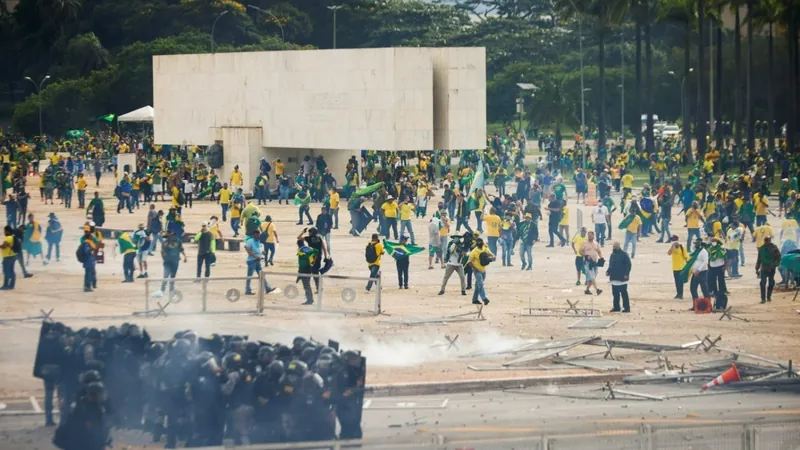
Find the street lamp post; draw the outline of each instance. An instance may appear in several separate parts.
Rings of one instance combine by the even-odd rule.
[[[39,96],[39,103],[38,107],[39,119],[39,136],[43,136],[43,124],[42,107],[42,103],[41,92],[44,84],[51,76],[47,75],[42,78],[42,79],[38,85],[33,79],[29,77],[25,77],[24,79],[32,83],[36,89]]]
[[[687,121],[685,105],[685,83],[688,73],[692,73],[694,69],[690,67],[688,72],[682,76],[681,83],[681,111],[682,125],[685,140],[689,144],[690,140],[685,138],[689,135],[688,130],[689,125]],[[668,74],[675,76],[675,71],[669,71]]]
[[[248,4],[247,7],[262,13],[268,14],[275,22],[275,23],[279,28],[281,32],[281,37],[283,42],[285,42],[285,38],[284,29],[280,21],[273,13],[268,10],[265,10],[253,5]]]
[[[343,7],[342,5],[332,5],[326,7],[333,12],[333,49],[337,49],[337,11]]]
[[[229,13],[229,11],[225,10],[220,13],[214,21],[212,25],[211,34],[211,53],[215,52],[215,48],[214,34],[215,28],[217,23],[220,18]]]
[[[582,23],[580,11],[572,0],[568,0],[576,12],[579,28],[579,44],[580,66],[581,101],[581,136],[585,139],[585,107],[584,94],[585,90],[584,85],[584,66],[582,42],[583,38],[582,29]],[[583,165],[585,168],[586,156],[586,151],[583,152]]]
[[[625,116],[624,112],[625,108],[625,89],[624,85],[625,75],[625,68],[624,47],[625,41],[624,36],[624,32],[621,32],[621,45],[620,49],[621,63],[620,67],[621,77],[621,82],[620,86],[621,92],[621,134],[623,149],[625,145]]]

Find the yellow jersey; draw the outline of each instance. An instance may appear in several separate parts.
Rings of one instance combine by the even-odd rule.
[[[86,177],[79,177],[76,182],[77,188],[80,192],[81,191],[85,190],[87,186],[87,182],[85,178]]]
[[[687,228],[692,229],[696,229],[700,227],[700,215],[699,211],[692,209],[686,210]]]
[[[366,245],[375,245],[375,250],[377,257],[375,261],[371,263],[367,264],[370,266],[380,266],[381,259],[382,255],[384,252],[384,248],[381,242],[376,243],[370,242]]]
[[[232,187],[233,186],[242,186],[243,182],[243,177],[241,172],[239,171],[232,171],[230,179]]]
[[[562,218],[560,222],[559,221],[559,225],[564,226],[568,226],[569,224],[569,210],[568,206],[564,206],[562,209]]]
[[[412,215],[415,209],[414,205],[410,203],[405,203],[400,205],[400,220],[411,220]]]
[[[757,248],[759,248],[764,245],[764,241],[766,237],[773,238],[773,231],[770,225],[763,225],[755,229],[756,240],[756,244]]]
[[[621,181],[623,187],[626,188],[632,188],[634,180],[634,177],[629,173],[622,176]]]
[[[473,270],[477,270],[479,272],[485,272],[486,266],[481,265],[480,260],[480,255],[483,253],[487,253],[491,254],[488,248],[489,247],[485,245],[481,248],[475,247],[470,253],[469,259],[469,263],[471,263]]]
[[[502,223],[502,219],[496,215],[490,214],[485,216],[483,220],[487,225],[487,236],[492,237],[500,237],[500,224]]]
[[[333,190],[330,193],[330,210],[334,210],[339,208],[340,196],[337,191]]]
[[[236,203],[231,205],[230,209],[231,213],[231,218],[233,219],[237,219],[241,217],[241,211],[242,209],[239,203]]]
[[[285,163],[281,162],[276,162],[275,165],[275,173],[277,176],[281,176],[284,173]]]
[[[672,266],[672,271],[681,271],[689,260],[689,256],[684,246],[682,245],[677,249],[673,249],[671,256]]]
[[[633,220],[626,228],[627,231],[631,233],[638,233],[639,229],[642,224],[642,221],[640,216],[636,215]]]
[[[572,243],[574,246],[574,250],[576,258],[581,256],[580,251],[582,246],[587,239],[579,234],[572,239]]]
[[[15,253],[13,249],[14,237],[12,236],[5,236],[3,241],[8,247],[3,248],[1,253],[3,258],[16,256],[16,251]]]
[[[398,205],[394,202],[385,202],[381,208],[386,218],[396,218],[397,216]]]
[[[263,222],[260,227],[262,233],[265,232],[267,233],[267,237],[265,241],[266,243],[275,244],[276,230],[275,226],[273,222]]]
[[[223,188],[218,192],[219,198],[219,200],[221,204],[229,204],[231,199],[232,193],[231,189]]]

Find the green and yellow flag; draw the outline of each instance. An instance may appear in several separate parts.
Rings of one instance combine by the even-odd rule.
[[[98,117],[98,120],[102,120],[108,122],[113,122],[113,121],[116,116],[113,114],[109,114],[102,116]]]
[[[392,242],[384,240],[383,245],[386,253],[390,255],[395,258],[404,258],[423,251],[424,247],[396,242]]]
[[[124,232],[119,236],[117,240],[120,252],[120,254],[124,255],[130,253],[136,252],[136,245],[132,241],[128,233]]]

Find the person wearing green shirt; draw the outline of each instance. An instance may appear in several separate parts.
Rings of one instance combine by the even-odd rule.
[[[556,178],[556,184],[554,184],[552,188],[555,195],[557,199],[562,201],[566,200],[566,188],[563,183],[563,179],[560,176]]]
[[[262,172],[256,177],[255,183],[255,192],[258,205],[266,204],[269,197],[269,175]]]
[[[297,225],[303,225],[303,217],[304,213],[308,221],[308,225],[313,225],[313,221],[310,215],[310,208],[311,196],[307,190],[301,186],[295,197],[294,201],[295,205],[300,206],[298,211],[299,217]]]

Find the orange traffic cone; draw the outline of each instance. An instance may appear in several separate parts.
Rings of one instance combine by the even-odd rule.
[[[705,384],[702,389],[705,390],[710,387],[723,385],[741,381],[741,377],[739,372],[735,364],[732,364],[732,367],[722,374],[710,382]]]

